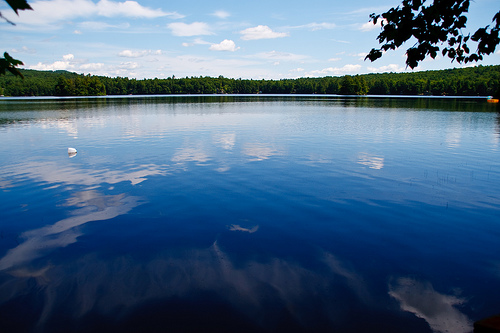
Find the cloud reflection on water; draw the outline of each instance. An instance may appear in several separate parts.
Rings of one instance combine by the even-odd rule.
[[[279,153],[277,150],[264,144],[260,143],[250,143],[246,144],[242,151],[242,153],[250,157],[251,157],[250,161],[259,161],[266,160],[270,158],[275,155],[278,155]]]
[[[178,148],[171,160],[173,162],[181,164],[187,162],[196,162],[199,164],[207,163],[210,159],[210,157],[203,148],[199,147],[185,147],[183,148]]]
[[[0,305],[23,294],[42,292],[44,305],[39,324],[43,326],[45,321],[58,316],[61,308],[70,313],[74,321],[92,313],[114,319],[133,316],[135,311],[152,300],[189,300],[196,296],[211,295],[203,304],[210,306],[211,302],[222,302],[260,327],[267,329],[274,327],[284,318],[298,327],[313,328],[342,320],[346,308],[338,304],[354,302],[345,297],[350,297],[364,303],[367,297],[363,281],[356,273],[347,269],[333,254],[326,253],[318,258],[321,268],[316,270],[283,258],[268,258],[264,261],[250,260],[244,264],[231,260],[231,254],[223,250],[216,240],[209,248],[192,248],[172,250],[158,253],[148,261],[139,261],[131,255],[115,256],[107,259],[98,253],[89,253],[70,261],[59,264],[47,261],[46,265],[40,269],[30,269],[30,265],[24,260],[13,261],[14,254],[9,254],[0,261],[1,268],[17,265],[10,273],[18,279],[36,278],[36,284],[16,283],[16,289],[6,293],[6,288],[12,288],[12,284],[3,278],[0,287]],[[30,250],[35,246],[51,246],[56,245],[45,241],[56,232],[77,224],[74,218],[61,221],[50,227],[34,230],[26,235],[29,239],[25,243]],[[126,202],[120,208],[113,206],[103,211],[108,218],[133,206],[134,202]],[[160,308],[153,324],[169,325],[162,321],[166,313]],[[96,213],[87,215],[86,219],[103,218]],[[65,239],[55,237],[59,245],[67,243]],[[25,254],[30,252],[13,249],[18,254]]]
[[[439,333],[453,332],[456,333],[466,333],[472,331],[472,323],[469,318],[458,310],[455,306],[463,304],[465,300],[454,296],[442,294],[434,290],[430,283],[423,283],[410,278],[399,278],[395,284],[389,286],[389,295],[399,301],[402,310],[413,313],[418,317],[424,319],[430,326],[434,332]]]
[[[234,148],[236,140],[236,133],[216,133],[213,137],[214,144],[215,144],[226,150],[231,150]]]
[[[0,270],[5,270],[17,266],[21,264],[28,263],[60,247],[64,247],[77,241],[77,237],[83,234],[76,228],[89,222],[108,220],[127,213],[133,208],[138,205],[138,198],[129,196],[127,198],[124,194],[103,196],[98,195],[94,192],[85,192],[88,198],[86,206],[77,198],[76,204],[83,207],[74,214],[77,215],[59,221],[54,224],[33,230],[25,231],[20,237],[25,240],[16,247],[9,250],[5,256],[0,259]]]
[[[251,228],[246,228],[236,224],[232,224],[227,228],[231,231],[237,231],[250,233],[254,233],[258,231],[259,227],[258,225],[254,226]]]
[[[371,169],[381,170],[384,166],[384,157],[382,157],[366,153],[360,153],[358,156],[358,162],[356,163],[367,166]]]
[[[12,167],[1,170],[5,173],[15,176],[20,175],[45,182],[52,185],[57,184],[73,185],[94,186],[104,183],[113,184],[125,181],[129,181],[132,185],[136,185],[146,180],[148,176],[159,175],[165,175],[169,172],[164,167],[153,164],[133,165],[130,169],[123,169],[115,170],[104,168],[87,170],[71,165],[62,165],[56,162],[26,162],[10,166]]]
[[[0,178],[0,189],[5,189],[15,186],[11,183],[13,182],[4,178]]]

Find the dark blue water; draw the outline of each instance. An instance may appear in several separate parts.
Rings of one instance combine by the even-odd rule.
[[[480,100],[307,97],[180,96],[176,97],[24,100],[1,99],[0,103],[0,332],[469,332],[474,321],[500,312],[500,115],[497,108]],[[77,156],[68,157],[67,147],[77,148]]]

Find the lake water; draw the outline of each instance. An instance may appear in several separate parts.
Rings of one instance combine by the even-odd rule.
[[[179,96],[163,97],[52,99],[0,99],[0,332],[211,332],[471,332],[473,321],[500,313],[500,110],[482,100],[410,98],[356,98],[328,96]],[[77,148],[77,156],[69,157],[67,147]]]

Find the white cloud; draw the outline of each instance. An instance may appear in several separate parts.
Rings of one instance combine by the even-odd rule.
[[[187,42],[182,43],[182,46],[187,47],[193,46],[196,45],[211,45],[211,43],[205,41],[200,38],[197,38],[193,40],[194,41],[189,43]]]
[[[74,30],[74,32],[72,33],[77,34],[81,34],[83,33],[79,30]]]
[[[359,27],[359,30],[364,31],[370,31],[375,29],[378,28],[378,25],[374,24],[371,22],[367,22],[363,24]]]
[[[177,23],[172,23],[167,26],[172,32],[173,36],[188,36],[207,35],[211,35],[214,33],[210,29],[209,25],[203,22],[195,22],[188,24],[180,22],[175,22]]]
[[[358,30],[365,31],[371,31],[375,29],[380,29],[381,25],[381,21],[379,19],[374,25],[374,23],[370,21],[363,24],[358,28]],[[383,23],[386,24],[387,24],[387,20],[383,19]]]
[[[122,69],[126,69],[128,70],[135,69],[139,67],[139,64],[135,62],[122,62],[119,67]]]
[[[68,61],[72,60],[74,59],[74,55],[72,54],[66,54],[68,55],[63,55],[63,60]]]
[[[250,28],[240,31],[242,35],[241,39],[246,40],[272,39],[276,38],[280,38],[290,36],[288,35],[290,34],[286,33],[275,32],[270,28],[267,26],[259,25],[256,27]]]
[[[121,57],[136,58],[143,57],[149,55],[161,55],[163,51],[159,50],[154,51],[152,50],[144,50],[136,51],[128,50],[124,50],[118,53],[118,55]]]
[[[152,9],[145,7],[141,6],[138,2],[134,1],[116,2],[115,1],[101,0],[96,4],[98,12],[98,14],[107,17],[121,16],[130,17],[153,18],[168,16],[173,16],[178,18],[183,16],[176,13],[166,13],[159,9]]]
[[[128,29],[130,26],[130,24],[126,22],[119,24],[114,25],[103,22],[93,21],[85,21],[87,22],[82,22],[78,24],[78,27],[85,30],[95,30],[116,29]]]
[[[364,61],[366,56],[369,54],[366,52],[359,52],[361,53],[357,53],[349,54],[354,57],[359,57],[359,61],[360,60]]]
[[[257,58],[273,60],[294,61],[302,61],[308,58],[308,56],[283,52],[279,52],[272,50],[274,51],[258,53],[250,57]]]
[[[382,66],[377,68],[375,67],[367,67],[367,69],[371,72],[379,73],[388,72],[401,72],[405,71],[405,68],[400,66],[396,64],[389,64],[391,65]]]
[[[223,10],[217,10],[219,11],[215,11],[212,15],[217,17],[221,19],[224,19],[230,16],[231,16],[231,14]]]
[[[121,57],[125,57],[134,58],[142,57],[148,54],[148,50],[138,51],[124,50],[118,53],[120,54],[117,54]]]
[[[297,69],[293,69],[288,72],[298,72],[296,73],[301,72],[302,72],[305,70],[302,68],[295,68]]]
[[[84,70],[98,70],[103,69],[105,65],[102,63],[86,63],[88,64],[83,64],[79,66],[79,69]]]
[[[357,73],[361,69],[361,65],[358,65],[348,64],[344,66],[339,68],[340,67],[331,67],[320,70],[315,70],[308,73],[306,74],[309,76],[333,75],[338,75],[353,74]]]
[[[16,53],[25,53],[32,54],[36,53],[36,50],[28,48],[29,47],[24,46],[20,49],[12,49],[11,52]]]
[[[36,65],[28,67],[31,68],[29,69],[48,71],[49,70],[53,71],[58,70],[74,70],[75,68],[75,64],[73,64],[68,61],[57,61],[51,64],[44,64],[40,62]]]
[[[340,58],[336,57],[338,58],[332,58],[328,59],[328,61],[335,62],[335,61],[339,61],[342,59]]]
[[[29,69],[41,70],[46,71],[65,70],[78,72],[82,72],[92,70],[99,70],[104,68],[106,66],[102,63],[84,63],[84,61],[76,59],[73,54],[67,54],[62,57],[63,60],[56,61],[49,64],[45,64],[40,62],[35,65],[29,67]]]
[[[239,47],[236,47],[235,43],[231,40],[226,39],[221,42],[222,43],[216,44],[212,44],[209,49],[215,51],[229,51],[233,52],[239,49]]]
[[[294,26],[293,26],[289,28],[298,29],[310,29],[314,31],[324,29],[332,29],[336,28],[336,24],[332,23],[322,22],[324,23],[319,23],[313,22],[315,23],[304,24],[306,25]]]
[[[346,44],[351,44],[351,42],[349,41],[340,40],[332,39],[333,42],[341,43]],[[343,53],[345,52],[340,52]],[[340,54],[339,52],[338,54]]]
[[[141,5],[135,1],[126,1],[122,2],[103,0],[96,3],[90,0],[51,0],[47,1],[36,1],[30,4],[34,11],[21,11],[19,17],[15,18],[16,23],[22,23],[28,25],[39,25],[52,24],[58,21],[67,21],[81,17],[91,17],[95,16],[112,17],[152,18],[155,18],[168,16],[172,18],[181,18],[183,16],[175,12],[165,12],[160,9],[152,9]],[[5,15],[16,15],[10,13]]]

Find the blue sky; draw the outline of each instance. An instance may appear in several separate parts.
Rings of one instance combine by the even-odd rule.
[[[0,5],[1,14],[16,23],[16,27],[0,21],[2,50],[23,61],[26,69],[55,70],[61,69],[87,74],[136,78],[155,78],[195,76],[223,76],[233,78],[271,79],[334,76],[380,72],[405,72],[405,49],[389,52],[375,62],[363,61],[364,57],[371,48],[378,46],[376,38],[380,29],[369,22],[369,13],[381,13],[401,3],[397,0],[303,1],[290,0],[284,1],[194,1],[190,0],[174,1],[142,0],[132,1],[96,0],[46,0],[42,1],[29,1],[35,11],[21,11],[17,17],[3,0]],[[498,0],[477,0],[471,3],[468,18],[468,32],[491,22],[493,16],[500,8]],[[423,61],[417,70],[426,70],[463,67],[445,58]],[[483,65],[500,64],[500,46],[494,55],[484,58]]]

